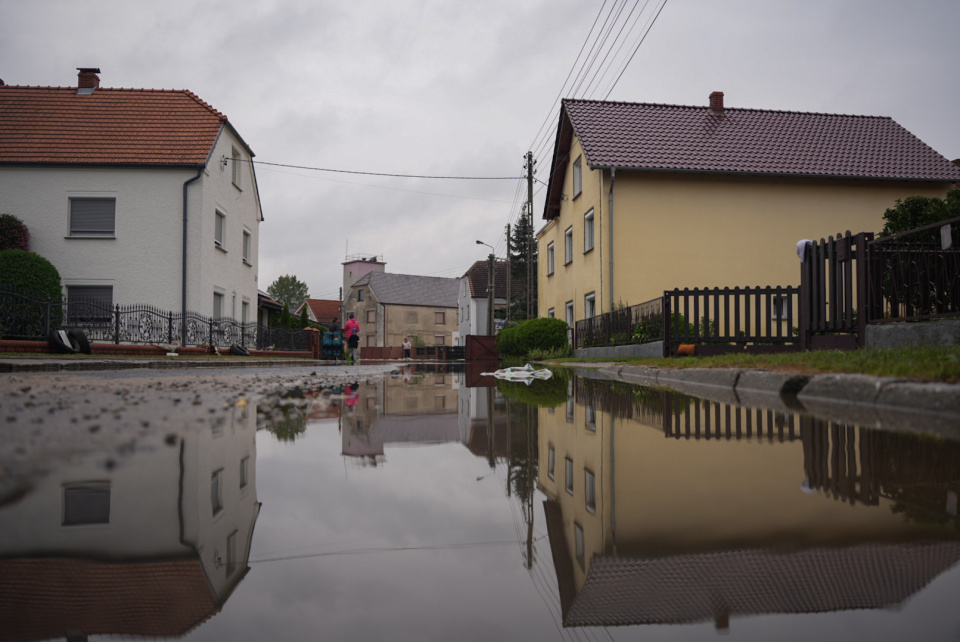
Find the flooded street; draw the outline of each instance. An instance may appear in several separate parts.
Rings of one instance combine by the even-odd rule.
[[[960,592],[960,443],[942,433],[881,431],[780,407],[755,408],[555,370],[552,379],[530,383],[499,381],[462,366],[418,364],[407,366],[362,366],[349,372],[165,373],[0,376],[0,422],[6,438],[0,451],[0,640],[97,639],[108,636],[197,640],[698,640],[719,638],[742,640],[955,640],[960,633],[956,597]]]

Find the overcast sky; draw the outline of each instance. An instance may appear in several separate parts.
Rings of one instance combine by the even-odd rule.
[[[380,173],[488,177],[521,177],[525,152],[532,147],[540,160],[539,176],[547,180],[558,96],[602,99],[617,100],[706,106],[710,91],[724,91],[726,106],[889,116],[949,159],[960,158],[960,87],[954,66],[960,58],[960,3],[955,0],[681,0],[628,0],[601,53],[578,89],[566,80],[586,41],[588,51],[615,0],[353,1],[297,0],[136,2],[121,0],[0,0],[0,78],[10,85],[76,86],[76,67],[101,67],[101,86],[188,89],[228,116],[261,162]],[[263,291],[280,275],[293,274],[307,283],[315,298],[337,298],[345,254],[382,255],[389,272],[458,277],[490,251],[478,239],[505,251],[504,229],[519,213],[517,180],[456,181],[373,177],[256,165],[264,221],[260,228],[259,286]],[[623,75],[616,79],[640,36],[662,5],[662,9]],[[535,226],[541,226],[543,191],[535,198]],[[540,128],[549,115],[547,141]]]

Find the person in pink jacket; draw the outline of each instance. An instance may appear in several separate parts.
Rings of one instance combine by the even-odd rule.
[[[359,343],[359,325],[355,318],[353,313],[350,313],[348,321],[344,325],[344,339],[349,351],[349,359],[351,363],[356,363],[356,353]]]
[[[350,313],[348,321],[344,325],[343,329],[344,333],[344,340],[349,339],[350,336],[359,332],[359,325],[354,316],[354,313]]]

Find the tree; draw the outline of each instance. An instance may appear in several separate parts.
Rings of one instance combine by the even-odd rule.
[[[887,236],[907,231],[949,219],[960,217],[960,189],[952,188],[943,199],[921,196],[913,196],[897,200],[895,207],[886,210],[883,217],[885,223],[884,228],[880,231],[879,236]],[[940,230],[931,230],[920,237],[911,240],[922,242],[939,242]]]
[[[519,216],[511,235],[508,254],[509,254],[511,289],[511,305],[510,318],[516,321],[527,320],[528,299],[530,300],[532,312],[529,318],[537,318],[537,246],[532,233],[532,227],[530,219],[527,214]],[[527,282],[528,246],[530,250],[530,261],[532,261],[532,290],[528,292]]]
[[[296,309],[305,299],[309,298],[309,289],[307,285],[299,280],[293,275],[284,275],[279,277],[268,287],[267,291],[270,297],[282,304],[287,304],[290,309]]]
[[[300,319],[300,323],[302,328],[307,328],[309,324],[308,307],[304,304],[301,309]]]

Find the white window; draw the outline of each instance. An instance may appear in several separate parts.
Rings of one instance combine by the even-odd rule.
[[[551,444],[548,451],[548,468],[547,472],[550,479],[554,479],[555,475],[555,449]]]
[[[547,247],[547,275],[553,275],[555,266],[554,251],[554,246],[553,242],[550,242]]]
[[[573,397],[568,397],[566,404],[566,423],[574,423],[575,407],[575,401]]]
[[[596,432],[596,409],[592,402],[588,401],[585,407],[585,426],[588,431]]]
[[[582,192],[582,156],[577,158],[573,165],[573,197],[575,198]]]
[[[594,212],[592,208],[584,217],[584,251],[585,253],[593,249],[594,245]]]
[[[595,293],[592,292],[584,296],[584,318],[588,319],[592,318],[596,316],[595,301]]]
[[[110,506],[111,490],[109,482],[88,482],[68,484],[63,487],[63,504],[61,522],[62,526],[72,526],[96,524],[110,524]]]
[[[590,513],[596,513],[595,475],[588,469],[584,469],[585,477],[585,506]]]
[[[106,323],[112,319],[113,311],[112,286],[76,285],[67,285],[67,322],[72,323]]]
[[[565,232],[565,264],[571,263],[573,259],[573,229],[571,225]]]
[[[568,493],[572,495],[574,492],[574,482],[573,461],[567,457],[565,460],[565,488]]]
[[[573,301],[568,301],[565,305],[565,319],[568,325],[572,328],[574,325],[574,310]]]
[[[240,152],[235,146],[232,150],[232,182],[237,188],[241,188]]]
[[[221,511],[223,507],[222,494],[222,488],[221,488],[223,468],[212,473],[211,480],[211,494],[212,514],[215,515]]]
[[[250,264],[250,258],[251,234],[249,231],[245,230],[243,232],[243,242],[242,253],[243,251],[242,259],[244,263]]]
[[[555,318],[555,309],[553,308],[549,308],[547,314],[548,318]]]
[[[223,310],[224,294],[220,292],[214,292],[213,299],[213,318],[218,319],[222,317]]]
[[[84,198],[74,197],[69,199],[70,212],[69,217],[69,237],[115,237],[116,210],[116,198]]]
[[[249,309],[250,305],[249,301],[242,301],[241,314],[241,323],[246,325],[249,321]]]
[[[225,230],[226,224],[225,214],[218,210],[215,213],[215,246],[221,249],[224,249]]]

